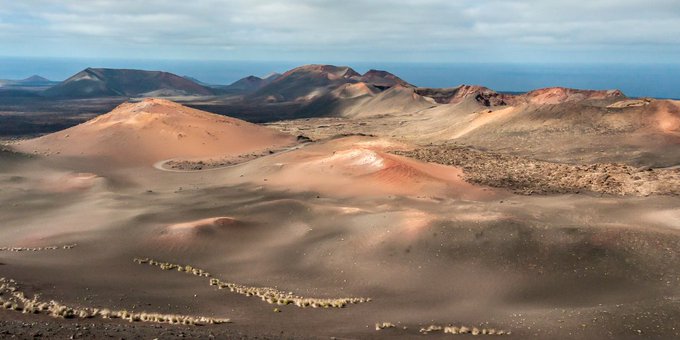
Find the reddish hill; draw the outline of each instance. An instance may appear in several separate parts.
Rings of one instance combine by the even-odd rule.
[[[398,77],[386,71],[371,70],[362,75],[351,68],[346,66],[318,65],[306,65],[288,71],[269,84],[264,86],[254,93],[252,97],[257,100],[261,100],[281,102],[288,101],[309,102],[324,96],[348,84],[363,83],[382,90],[396,86],[413,87]]]
[[[544,105],[546,104],[551,105],[570,102],[576,102],[588,100],[604,100],[615,99],[619,100],[627,97],[619,90],[583,90],[558,87],[553,87],[549,88],[546,88],[534,90],[516,97],[520,102],[523,101],[531,104]]]
[[[275,188],[285,188],[295,191],[312,191],[340,197],[360,197],[390,195],[454,197],[458,198],[480,200],[493,199],[502,195],[502,191],[497,191],[467,183],[462,179],[462,169],[417,161],[412,159],[387,153],[386,149],[402,149],[404,144],[384,139],[357,136],[353,136],[317,143],[300,149],[270,157],[266,157],[244,165],[241,171],[245,173],[243,180],[266,184]]]
[[[231,156],[285,146],[295,143],[295,138],[271,129],[236,119],[189,108],[170,101],[158,99],[147,99],[138,103],[124,103],[109,113],[84,123],[62,131],[20,143],[17,147],[20,151],[44,153],[61,157],[89,157],[100,158],[115,164],[137,165],[148,164],[171,158],[200,158],[218,156]]]
[[[321,65],[306,65],[286,72],[277,79],[255,92],[253,97],[270,101],[307,101],[321,96],[349,82],[356,77],[360,77],[360,75],[350,67],[343,66]]]

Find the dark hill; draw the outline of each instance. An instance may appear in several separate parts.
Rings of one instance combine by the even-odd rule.
[[[78,73],[59,84],[45,91],[44,95],[52,97],[77,98],[106,97],[121,96],[123,97],[142,96],[202,95],[210,95],[214,94],[213,90],[182,77],[166,72],[123,69],[88,68]]]
[[[52,85],[57,83],[45,78],[38,75],[34,75],[32,76],[22,80],[16,81],[16,84],[24,86],[45,86]]]
[[[269,84],[279,78],[281,74],[275,73],[271,75],[264,78],[257,77],[252,75],[241,79],[229,85],[218,87],[222,92],[230,94],[247,94],[252,93]]]
[[[407,87],[414,87],[412,85],[393,74],[387,71],[377,70],[371,69],[361,76],[361,81],[374,86],[379,87],[392,87],[396,85]]]

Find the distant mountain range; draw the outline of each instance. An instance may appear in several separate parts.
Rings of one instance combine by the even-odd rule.
[[[577,100],[616,97],[624,97],[620,91],[593,91],[558,88],[541,89],[521,94],[501,93],[482,86],[464,85],[448,88],[419,88],[389,72],[380,70],[370,70],[362,74],[347,66],[321,65],[305,65],[280,74],[275,73],[266,77],[248,76],[228,85],[210,85],[188,76],[181,76],[166,72],[126,69],[88,68],[61,82],[57,83],[36,75],[23,80],[0,81],[0,96],[40,96],[61,99],[117,97],[129,98],[152,97],[178,97],[185,96],[214,97],[217,102],[226,98],[232,98],[249,107],[281,103],[294,106],[300,116],[353,115],[365,115],[371,112],[382,114],[409,108],[423,109],[437,104],[455,104],[468,102],[487,107],[513,105],[522,102],[546,102],[557,103]]]
[[[159,71],[104,69],[87,69],[44,91],[0,90],[0,103],[30,105],[36,104],[36,111],[53,106],[52,99],[103,98],[102,102],[121,102],[131,99],[135,102],[144,97],[172,97],[193,108],[258,123],[317,117],[341,117],[362,120],[379,119],[386,124],[374,131],[364,131],[364,125],[357,125],[355,131],[396,135],[428,141],[451,140],[482,146],[490,150],[520,143],[535,143],[533,150],[542,157],[558,154],[578,158],[579,149],[604,150],[612,145],[612,136],[626,140],[628,150],[643,150],[638,154],[624,156],[644,160],[645,154],[652,154],[661,147],[676,151],[680,121],[680,103],[646,98],[632,99],[617,90],[582,90],[559,87],[546,88],[520,93],[498,92],[486,87],[475,85],[462,85],[445,88],[418,88],[388,71],[370,70],[362,74],[347,66],[319,65],[305,65],[285,72],[264,77],[248,76],[229,85],[209,85],[190,78]],[[40,83],[43,79],[31,77],[25,83]],[[598,153],[590,161],[602,161]],[[606,158],[618,162],[623,158]],[[578,141],[573,141],[573,136],[580,136]]]
[[[9,88],[10,86],[17,89],[30,86],[41,87],[43,96],[50,98],[63,98],[138,97],[212,96],[233,95],[243,96],[252,101],[273,102],[302,101],[323,96],[349,84],[363,83],[371,87],[372,91],[381,91],[396,85],[407,87],[414,87],[396,76],[386,71],[371,70],[362,75],[349,67],[326,65],[306,65],[289,71],[283,74],[274,73],[263,78],[251,75],[228,85],[213,85],[202,82],[189,76],[179,76],[168,72],[125,69],[88,68],[75,74],[62,82],[54,82],[39,76],[33,76],[23,80],[13,81],[0,81],[0,86]]]

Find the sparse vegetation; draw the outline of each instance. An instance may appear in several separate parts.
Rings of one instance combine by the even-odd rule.
[[[388,322],[383,322],[381,323],[376,323],[375,325],[375,329],[377,330],[381,330],[391,328],[396,328],[396,325],[392,323]]]
[[[186,266],[168,263],[166,262],[161,262],[146,258],[144,259],[136,258],[132,260],[139,264],[147,264],[153,266],[157,266],[163,270],[176,270],[180,272],[184,272],[190,274],[203,277],[210,277],[211,275],[207,272],[203,270],[187,265]]]
[[[75,245],[77,244],[69,244],[71,245],[57,246],[35,247],[0,247],[0,251],[5,251],[18,252],[27,251],[25,252],[34,251],[32,252],[38,251],[57,250],[62,249],[66,250],[67,249],[71,249],[77,246]]]
[[[350,304],[357,304],[371,301],[371,298],[332,298],[328,299],[322,298],[309,298],[295,295],[291,292],[284,292],[274,288],[264,287],[253,287],[222,281],[216,278],[211,278],[211,275],[207,272],[189,265],[181,265],[158,261],[146,258],[135,258],[134,262],[140,264],[146,264],[159,267],[164,270],[175,270],[191,274],[198,276],[210,278],[209,282],[211,286],[215,286],[219,289],[228,289],[232,292],[247,296],[255,296],[259,297],[264,301],[270,304],[283,305],[294,305],[301,308],[343,308]]]
[[[646,167],[638,168],[624,164],[607,163],[587,164],[568,164],[536,160],[493,152],[489,152],[453,145],[435,145],[407,151],[393,151],[394,154],[413,158],[423,161],[455,166],[463,169],[465,180],[471,183],[509,189],[515,193],[524,195],[541,194],[561,194],[589,192],[617,195],[644,196],[653,194],[676,196],[680,194],[680,169],[654,169]]]
[[[70,319],[75,318],[85,319],[98,317],[105,319],[119,319],[126,320],[130,322],[138,322],[161,323],[191,325],[220,324],[231,322],[229,319],[198,316],[191,316],[171,314],[165,314],[141,312],[130,312],[126,310],[117,310],[90,308],[73,307],[65,305],[53,300],[46,302],[40,300],[38,294],[29,299],[25,293],[19,290],[17,283],[11,279],[3,278],[0,278],[0,305],[5,309],[21,312],[28,314],[39,314],[43,313],[56,318]]]
[[[422,334],[428,334],[437,332],[441,332],[445,334],[459,334],[484,335],[510,335],[511,332],[503,330],[498,330],[494,328],[485,328],[471,327],[461,326],[459,327],[450,325],[446,326],[436,325],[431,325],[427,327],[421,328],[419,332]]]

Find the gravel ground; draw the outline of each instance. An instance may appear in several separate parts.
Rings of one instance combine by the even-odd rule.
[[[424,161],[460,167],[464,170],[467,182],[508,189],[518,194],[528,195],[535,194],[559,194],[587,192],[604,194],[641,196],[654,195],[680,195],[680,169],[668,169],[636,168],[625,164],[609,163],[586,164],[578,165],[541,161],[496,153],[477,150],[468,147],[436,145],[407,151],[396,151],[392,153]]]
[[[10,311],[1,310],[0,315],[0,339],[148,339],[178,339],[182,338],[189,339],[292,339],[293,337],[282,334],[275,335],[269,334],[254,335],[252,331],[248,331],[247,335],[240,331],[234,329],[232,324],[208,326],[182,326],[154,324],[129,323],[117,321],[110,321],[98,320],[94,323],[81,320],[61,320],[42,315],[25,315]]]

